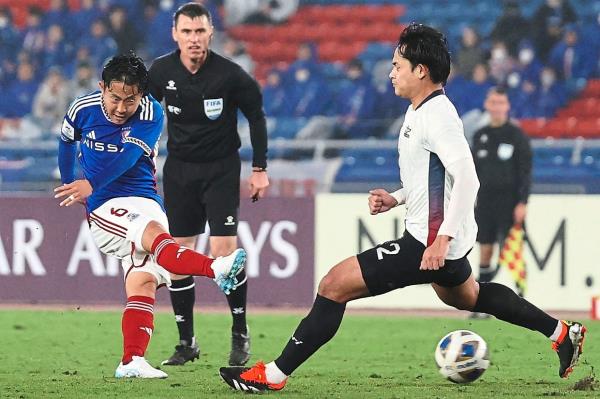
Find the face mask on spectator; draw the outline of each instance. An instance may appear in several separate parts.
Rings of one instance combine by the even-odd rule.
[[[511,88],[516,88],[519,86],[520,82],[520,76],[518,73],[514,72],[510,74],[509,74],[507,78],[507,85]]]
[[[532,49],[528,48],[525,48],[519,51],[519,60],[522,64],[526,65],[530,64],[534,57],[534,53]]]
[[[0,19],[0,29],[3,28],[5,28],[8,24],[8,18],[4,16],[1,16]]]
[[[540,79],[542,84],[544,87],[548,87],[552,86],[555,81],[555,78],[553,74],[548,72],[543,72]]]
[[[503,48],[493,48],[491,54],[491,58],[495,60],[502,60],[506,59],[507,55],[507,53],[505,49]]]
[[[310,76],[310,72],[306,69],[298,69],[295,74],[296,81],[303,82],[307,81]]]

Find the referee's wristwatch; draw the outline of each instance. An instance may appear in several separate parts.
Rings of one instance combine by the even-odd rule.
[[[252,170],[254,172],[266,172],[267,170],[266,168],[258,167],[253,167]]]

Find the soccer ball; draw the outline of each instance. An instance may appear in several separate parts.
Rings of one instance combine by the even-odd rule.
[[[441,339],[437,345],[435,352],[435,359],[440,372],[445,377],[449,380],[455,383],[467,383],[472,382],[479,378],[490,365],[487,343],[479,335],[471,331],[465,330],[458,330],[449,333]]]

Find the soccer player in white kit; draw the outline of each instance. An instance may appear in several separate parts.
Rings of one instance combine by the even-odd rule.
[[[141,59],[132,53],[113,57],[103,68],[100,90],[76,99],[68,110],[62,125],[58,162],[63,185],[55,189],[55,198],[61,198],[60,206],[69,206],[79,203],[85,204],[91,232],[97,246],[104,253],[122,259],[127,300],[122,320],[123,356],[115,372],[115,377],[166,378],[167,374],[153,367],[145,360],[144,355],[153,331],[153,306],[157,287],[171,284],[169,273],[206,276],[212,278],[226,294],[236,287],[238,273],[243,269],[246,256],[243,249],[238,249],[228,256],[213,259],[177,244],[168,232],[168,223],[161,198],[157,193],[154,161],[163,124],[163,111],[159,103],[147,94],[148,73]],[[75,179],[74,163],[78,158],[84,177]],[[77,157],[77,142],[81,142]]]
[[[470,150],[464,135],[462,124],[453,105],[444,94],[443,88],[450,70],[450,58],[445,37],[435,29],[418,24],[411,24],[402,33],[393,56],[390,78],[396,94],[411,101],[399,137],[399,163],[401,175],[400,189],[392,193],[379,189],[371,190],[368,201],[371,214],[376,215],[403,204],[407,207],[405,222],[406,230],[401,238],[388,241],[364,252],[346,259],[334,266],[320,282],[316,299],[310,312],[301,322],[278,358],[267,364],[259,362],[250,368],[226,367],[220,369],[221,378],[234,389],[247,392],[278,391],[284,387],[290,374],[334,336],[339,327],[348,301],[364,297],[379,295],[404,286],[429,283],[443,302],[458,309],[489,313],[502,320],[540,332],[551,339],[560,361],[559,375],[566,378],[580,355],[586,330],[580,323],[556,320],[504,286],[496,283],[479,283],[474,279],[466,256],[475,243],[477,228],[474,217],[474,206],[479,184]]]

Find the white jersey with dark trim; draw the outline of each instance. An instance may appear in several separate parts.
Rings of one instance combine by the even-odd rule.
[[[448,208],[453,186],[452,177],[446,172],[446,167],[459,160],[472,157],[464,132],[462,123],[454,106],[444,94],[442,90],[438,90],[425,99],[418,107],[409,106],[399,136],[398,148],[401,183],[406,192],[406,205],[407,211],[405,221],[407,231],[426,246],[431,245],[435,239]],[[457,259],[463,257],[474,245],[477,231],[473,208],[460,226],[456,235],[451,241],[447,259]]]

